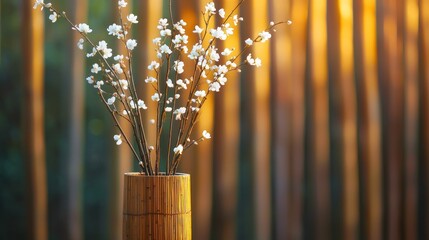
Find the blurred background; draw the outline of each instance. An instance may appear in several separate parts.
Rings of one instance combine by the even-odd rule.
[[[198,132],[208,129],[214,137],[186,154],[180,171],[192,173],[193,239],[258,239],[429,239],[429,19],[429,0],[246,0],[238,11],[246,20],[224,46],[242,46],[242,42],[265,28],[270,20],[281,21],[292,20],[294,24],[279,26],[273,40],[254,49],[252,54],[262,59],[263,67],[256,69],[245,68],[241,75],[231,75],[224,91],[208,102],[198,126]],[[134,162],[125,145],[118,148],[113,140],[113,122],[92,88],[85,81],[91,64],[76,47],[77,37],[62,18],[54,25],[47,19],[48,14],[33,10],[33,0],[1,1],[0,104],[0,239],[121,239],[122,195],[122,173],[135,169]],[[168,15],[168,0],[128,0],[128,11],[138,15],[139,24],[132,34],[140,42],[134,53],[139,76],[144,79],[146,67],[154,55],[151,40],[155,35],[158,18]],[[117,19],[116,1],[88,0],[52,1],[60,9],[67,9],[68,16],[76,22],[87,22],[94,31],[92,35],[96,41],[107,38],[104,29]],[[202,23],[200,11],[207,2],[203,0],[173,0],[174,17],[186,19],[189,27]],[[216,0],[216,4],[230,11],[239,0]]]

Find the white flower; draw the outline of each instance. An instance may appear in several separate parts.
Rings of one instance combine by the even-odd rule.
[[[78,48],[82,50],[83,50],[83,46],[84,40],[82,37],[81,40],[80,38],[77,44]]]
[[[234,15],[233,17],[234,25],[237,26],[239,21],[243,21],[243,18],[242,17],[238,17],[238,15]]]
[[[177,71],[178,74],[180,74],[184,72],[184,62],[177,60],[174,63],[174,70]]]
[[[261,42],[264,42],[271,38],[271,34],[269,32],[263,31],[260,33],[259,34],[260,38],[261,36]]]
[[[127,20],[130,22],[135,24],[138,23],[137,18],[137,16],[133,14],[129,14],[127,17]]]
[[[169,88],[173,88],[174,86],[174,85],[171,79],[168,79],[166,83]]]
[[[44,0],[36,0],[34,4],[33,9],[35,9],[40,6],[41,6],[41,10],[43,10],[44,4]]]
[[[149,71],[150,70],[158,69],[160,65],[158,62],[154,61],[152,61],[150,65],[148,67]]]
[[[195,94],[196,97],[205,97],[206,95],[206,94],[205,90],[199,90],[201,91],[196,91]]]
[[[222,7],[220,10],[219,8],[218,14],[219,12],[219,16],[222,18],[225,18],[225,11]]]
[[[118,63],[113,65],[112,64],[113,71],[114,69],[116,73],[121,74],[123,73],[123,69],[122,69],[120,64]]]
[[[127,6],[127,2],[125,0],[122,0],[118,1],[118,4],[119,8],[123,8]]]
[[[291,25],[293,22],[290,20],[288,20],[287,23],[289,25]]]
[[[193,47],[189,55],[188,56],[189,58],[194,60],[199,58],[198,57],[204,52],[204,49],[202,45],[197,43],[198,44],[193,45]]]
[[[119,61],[123,60],[124,56],[122,55],[116,55],[114,58],[115,61]]]
[[[250,46],[253,45],[253,40],[249,38],[245,40],[245,43]]]
[[[262,66],[262,62],[261,59],[257,58],[255,60],[255,66],[258,67]]]
[[[210,139],[211,137],[210,133],[205,130],[203,130],[202,134],[205,139]]]
[[[137,104],[139,108],[146,109],[147,109],[147,107],[143,100],[138,100]]]
[[[129,50],[133,50],[137,45],[137,41],[133,39],[128,39],[126,43],[126,45]]]
[[[171,54],[172,52],[169,47],[165,44],[161,46],[160,49],[161,53]]]
[[[225,85],[226,81],[227,83],[227,79],[224,75],[220,75],[222,76],[218,77],[217,81],[222,85]]]
[[[119,80],[119,83],[124,90],[127,90],[128,88],[128,81],[124,79],[120,79],[122,80]]]
[[[74,29],[82,33],[86,33],[85,34],[93,32],[91,31],[93,30],[88,27],[90,26],[85,23],[81,23],[79,24],[72,29]]]
[[[186,113],[186,109],[185,107],[181,107],[181,108],[175,110],[175,111],[172,113],[176,115],[175,119],[177,120],[181,120],[181,115]]]
[[[209,87],[209,91],[215,92],[219,92],[221,85],[217,82],[214,82],[210,83]]]
[[[97,81],[95,85],[94,84],[94,88],[101,88],[102,85],[104,85],[104,81]]]
[[[115,24],[110,25],[107,29],[108,33],[108,35],[118,36],[119,39],[122,35],[121,34],[122,30],[122,26],[118,25],[114,23]]]
[[[91,70],[91,72],[96,74],[103,69],[96,63],[94,64],[93,65],[93,66]]]
[[[176,84],[180,86],[181,88],[186,89],[187,89],[187,87],[186,83],[183,82],[183,80],[179,79],[176,81]]]
[[[217,74],[224,74],[228,72],[228,67],[225,65],[220,65],[218,68],[217,72],[219,73]]]
[[[159,37],[155,38],[151,41],[155,44],[158,45],[160,45],[162,39]]]
[[[52,13],[49,17],[49,18],[52,22],[53,23],[57,21],[58,17],[57,13],[56,12],[52,12]]]
[[[116,140],[116,145],[121,145],[122,141],[121,139],[121,135],[119,133],[118,135],[114,135],[113,138],[115,142]]]
[[[182,154],[183,150],[183,146],[181,144],[179,145],[173,149],[173,152],[176,154],[180,154],[178,155]]]
[[[162,18],[158,21],[158,25],[157,27],[159,30],[164,29],[168,26],[168,20],[166,18]]]
[[[212,36],[221,40],[226,40],[227,36],[224,31],[223,31],[221,27],[217,27],[216,29],[212,29],[211,28],[210,33]]]
[[[157,79],[153,77],[147,77],[145,80],[146,83],[153,83],[157,82]]]
[[[172,108],[170,107],[166,107],[165,110],[165,112],[171,112],[172,110]]]
[[[108,98],[107,103],[109,105],[111,105],[115,102],[116,98],[115,96],[110,97],[112,98]]]
[[[193,33],[201,34],[203,30],[204,29],[200,28],[197,24],[195,27],[195,31],[194,29]]]
[[[212,49],[212,51],[210,53],[210,59],[217,62],[218,60],[219,62],[220,56],[216,51],[216,49]]]
[[[160,30],[160,35],[164,37],[165,36],[171,36],[171,30],[169,29],[164,29]]]
[[[205,13],[208,13],[214,15],[212,14],[216,14],[216,10],[214,2],[209,2],[211,3],[207,3],[205,7]]]
[[[224,51],[221,52],[221,55],[226,56],[230,55],[232,52],[233,51],[228,48],[225,48]]]
[[[103,58],[107,59],[108,58],[112,56],[112,49],[111,49],[107,47],[107,43],[103,40],[102,42],[101,40],[97,46],[97,50],[101,52],[103,54]]]
[[[158,93],[155,93],[155,94],[151,96],[152,101],[158,102],[159,100],[160,102],[160,97]]]
[[[94,79],[93,76],[90,76],[86,78],[86,79],[89,84],[93,84],[94,83]]]

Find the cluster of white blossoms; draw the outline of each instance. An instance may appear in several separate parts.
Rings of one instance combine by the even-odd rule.
[[[199,138],[193,140],[189,139],[194,125],[201,109],[209,95],[220,91],[228,83],[228,73],[235,71],[240,72],[244,65],[259,67],[263,64],[261,59],[253,57],[249,51],[255,43],[264,43],[272,37],[271,32],[278,23],[271,22],[268,27],[252,38],[247,38],[244,42],[243,48],[238,51],[239,46],[218,48],[217,42],[223,42],[235,33],[236,27],[245,19],[234,13],[238,6],[228,15],[223,8],[217,9],[214,2],[210,2],[205,5],[203,13],[204,25],[189,26],[183,19],[173,23],[173,19],[160,18],[156,27],[159,34],[152,40],[156,53],[157,58],[151,61],[147,67],[148,75],[140,78],[152,91],[149,101],[155,102],[157,107],[155,116],[150,116],[151,122],[157,129],[157,134],[161,134],[165,120],[170,122],[169,149],[174,155],[173,160],[178,159],[187,148],[211,137],[210,133],[204,130]],[[96,89],[111,113],[116,122],[118,118],[125,118],[134,128],[134,139],[137,143],[139,155],[138,160],[146,163],[145,158],[150,158],[150,152],[153,150],[160,151],[160,142],[154,147],[146,142],[141,120],[143,115],[148,114],[148,107],[143,100],[138,97],[131,64],[132,57],[138,46],[137,40],[129,37],[129,32],[133,24],[139,23],[137,15],[131,13],[117,23],[113,23],[106,28],[107,35],[117,39],[127,50],[127,54],[114,56],[113,51],[105,40],[100,41],[96,44],[90,39],[90,35],[93,31],[87,23],[73,24],[64,13],[54,9],[50,3],[46,4],[41,0],[36,0],[34,8],[48,8],[51,13],[49,19],[55,23],[59,17],[63,17],[72,25],[72,29],[80,33],[82,37],[77,43],[78,48],[85,51],[85,44],[90,50],[85,56],[92,62],[91,75],[86,77],[86,81]],[[122,135],[129,146],[133,147],[119,125],[120,133],[112,137],[118,146],[122,144]],[[187,29],[196,35],[197,41],[190,44]],[[174,125],[179,129],[175,136],[176,142],[171,143],[173,138],[171,129]],[[123,0],[117,2],[119,11],[127,6],[127,2]],[[211,21],[221,23],[212,28]]]

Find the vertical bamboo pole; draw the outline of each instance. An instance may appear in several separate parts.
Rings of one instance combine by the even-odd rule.
[[[292,141],[291,170],[291,198],[290,202],[291,220],[289,221],[290,227],[290,239],[302,239],[303,235],[303,207],[304,171],[304,143],[305,103],[304,89],[305,77],[305,69],[307,58],[307,48],[306,43],[308,38],[307,34],[308,14],[308,0],[292,0],[291,17],[293,24],[291,27],[290,37],[292,42],[291,55],[291,70],[290,74],[292,81],[292,93],[291,134]]]
[[[387,174],[386,179],[387,189],[386,202],[387,200],[386,219],[386,237],[389,239],[399,239],[401,235],[401,191],[400,193],[402,176],[401,171],[401,165],[403,158],[403,147],[404,143],[403,130],[403,89],[402,74],[400,62],[402,52],[400,48],[402,40],[399,21],[400,0],[384,0],[383,3],[382,27],[380,43],[382,47],[383,55],[379,57],[385,60],[380,66],[381,75],[380,76],[380,81],[384,90],[385,106],[383,125],[385,125],[383,137],[386,142],[384,152],[384,162]]]
[[[382,218],[381,214],[382,210],[382,190],[381,181],[382,177],[381,164],[381,144],[380,103],[378,86],[377,81],[377,67],[376,34],[376,11],[374,1],[368,0],[361,2],[355,2],[354,28],[355,48],[355,66],[358,85],[359,98],[361,102],[359,112],[360,150],[359,154],[362,166],[362,183],[364,207],[361,212],[361,234],[364,238],[376,240],[382,238]]]
[[[311,124],[314,131],[311,137],[311,148],[314,152],[314,166],[315,210],[315,219],[316,223],[315,236],[321,239],[330,239],[330,225],[331,221],[330,216],[330,203],[329,194],[330,190],[329,183],[329,127],[328,118],[329,108],[328,104],[327,61],[327,48],[326,2],[322,1],[312,0],[309,7],[310,14],[309,45],[309,50],[311,55],[311,59],[309,59],[310,71],[309,75],[311,80],[313,95],[312,101],[314,122]]]
[[[236,239],[236,225],[237,213],[236,209],[237,203],[238,160],[239,136],[239,102],[240,98],[239,94],[239,73],[235,72],[228,73],[228,81],[225,87],[221,89],[222,92],[216,94],[215,98],[213,142],[213,207],[212,215],[213,213],[212,231],[213,239],[222,239],[229,240]],[[239,33],[240,29],[238,25],[234,35],[228,37],[228,39],[218,44],[220,49],[235,47],[236,49],[233,54],[238,54],[240,51],[240,40]],[[218,8],[223,7],[227,13],[230,11],[238,4],[239,0],[217,0]],[[235,14],[239,14],[238,10]],[[240,62],[239,58],[236,62]]]
[[[124,144],[120,146],[114,146],[117,148],[115,152],[116,156],[112,159],[111,170],[111,185],[112,187],[110,193],[110,212],[111,210],[110,223],[111,227],[109,228],[110,232],[109,237],[113,240],[122,238],[122,224],[124,181],[123,174],[130,171],[132,168],[132,163],[133,157],[131,151],[127,145]],[[112,23],[120,24],[118,9],[118,0],[112,0]],[[127,136],[132,136],[132,127],[127,120],[123,118],[119,118],[119,123]],[[126,18],[128,14],[133,13],[133,0],[127,0],[127,8],[121,8],[122,19],[127,22]],[[116,53],[119,55],[127,56],[127,50],[123,43],[117,40]],[[136,35],[133,30],[138,28],[146,19],[141,14],[138,18],[139,23],[130,30],[128,37],[131,38]],[[139,41],[137,48],[145,48]],[[135,74],[136,82],[138,82],[138,75]],[[118,129],[114,129],[115,133]]]
[[[419,213],[423,216],[419,225],[424,230],[420,230],[420,234],[424,235],[419,237],[425,238],[429,238],[429,228],[426,227],[429,225],[429,208],[426,203],[426,200],[429,199],[429,176],[424,173],[429,173],[429,147],[428,149],[429,142],[429,67],[429,2],[424,0],[419,0],[419,6],[420,15],[419,13],[420,25],[419,23],[420,33],[419,37],[420,41],[419,47],[420,53],[420,83],[420,92],[421,102],[420,109],[422,110],[420,116],[422,129],[420,131],[420,141],[421,154],[420,158],[422,167],[421,172],[425,174],[421,175],[422,180],[421,191],[424,193],[420,195],[422,199],[422,203],[426,207]]]
[[[44,128],[44,106],[43,108],[44,94],[43,88],[44,68],[43,62],[44,56],[44,49],[43,45],[44,37],[44,27],[43,14],[39,9],[33,10],[34,1],[30,0],[23,1],[22,10],[23,22],[22,26],[23,36],[22,40],[24,65],[23,67],[24,77],[24,100],[25,104],[23,116],[24,128],[24,139],[25,143],[24,148],[25,156],[27,164],[28,198],[28,234],[29,239],[42,240],[48,239],[47,218],[47,199],[45,153]]]
[[[419,115],[418,111],[419,107],[418,76],[418,29],[419,21],[418,0],[406,0],[405,5],[404,28],[406,29],[404,35],[404,65],[405,103],[405,170],[405,188],[404,212],[405,222],[405,239],[417,239],[417,223],[418,173],[417,169],[418,149],[418,121]]]
[[[73,32],[72,35],[71,64],[72,64],[71,69],[70,96],[71,96],[69,109],[71,109],[70,117],[69,138],[68,173],[68,219],[69,217],[68,226],[68,234],[71,240],[78,240],[83,238],[82,196],[82,157],[83,151],[82,147],[83,133],[84,110],[83,106],[84,102],[84,76],[85,72],[84,67],[84,56],[81,50],[74,46],[81,37],[77,32]],[[87,0],[75,0],[70,2],[73,18],[77,22],[83,22],[86,15],[87,7]]]
[[[292,60],[291,55],[291,41],[289,33],[289,26],[280,26],[272,40],[271,49],[272,75],[271,81],[272,103],[272,124],[273,153],[274,195],[273,193],[274,200],[273,217],[275,225],[275,230],[274,235],[276,239],[287,239],[293,220],[291,217],[291,209],[295,206],[292,206],[290,201],[291,178],[291,168],[292,164],[291,151],[292,142],[291,133],[291,104],[292,94],[294,90],[291,83],[292,82],[290,73]],[[277,21],[281,20],[284,21],[290,16],[290,1],[270,1],[270,16]]]
[[[341,120],[342,158],[342,171],[343,187],[342,194],[343,210],[342,214],[343,218],[343,239],[358,239],[359,207],[359,193],[357,137],[357,113],[356,115],[357,108],[355,86],[354,82],[353,39],[353,4],[352,0],[340,0],[336,2],[339,13],[339,54],[340,66],[338,69],[339,76],[338,83],[341,93]]]
[[[249,102],[250,104],[246,106],[251,108],[251,117],[253,118],[252,127],[254,135],[252,140],[253,149],[251,149],[253,157],[254,173],[254,196],[255,200],[254,204],[255,212],[255,235],[258,240],[269,239],[271,235],[271,212],[270,155],[271,140],[270,127],[270,78],[269,69],[270,65],[269,50],[270,43],[267,42],[263,44],[259,44],[254,47],[253,56],[259,57],[263,62],[263,67],[252,70],[253,75],[246,80],[253,88],[251,92],[253,95]],[[268,6],[267,1],[252,0],[250,5],[250,18],[252,18],[250,29],[252,38],[267,27],[269,23],[265,21],[261,21],[261,19],[268,19]]]

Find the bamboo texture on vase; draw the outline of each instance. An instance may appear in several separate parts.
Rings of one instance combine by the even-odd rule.
[[[187,240],[192,238],[191,207],[191,199],[190,174],[162,175],[149,176],[139,173],[125,173],[124,180],[124,198],[123,221],[123,240],[135,240],[180,239]]]

